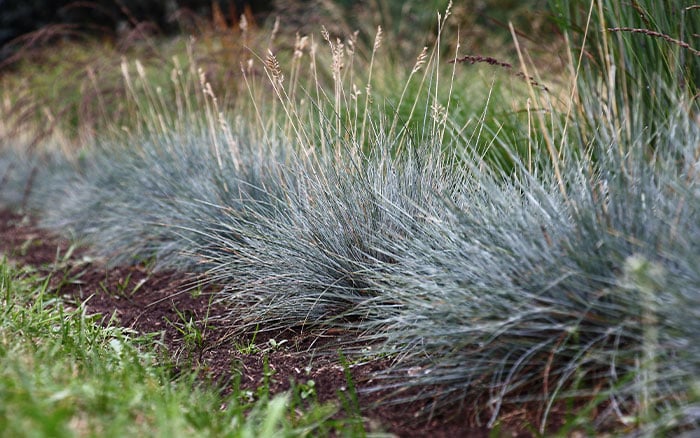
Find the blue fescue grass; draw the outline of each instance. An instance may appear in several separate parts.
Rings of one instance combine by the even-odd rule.
[[[242,147],[241,162],[234,166],[229,155],[219,163],[207,145],[209,138],[192,135],[187,137],[163,137],[144,140],[143,144],[126,149],[116,145],[110,145],[109,151],[96,153],[79,170],[69,183],[50,189],[63,199],[62,203],[45,210],[43,224],[51,228],[75,230],[101,254],[110,258],[114,264],[155,258],[157,262],[165,266],[177,266],[185,257],[184,253],[188,246],[200,241],[199,229],[219,214],[223,206],[234,209],[251,208],[265,210],[277,182],[274,174],[275,156],[275,151],[256,148],[252,151]],[[184,268],[192,268],[194,263],[190,261]]]
[[[550,120],[521,126],[523,136],[490,128],[484,119],[471,130],[450,115],[452,94],[440,101],[445,86],[451,91],[457,82],[441,76],[438,56],[419,57],[407,81],[426,72],[416,90],[400,94],[392,120],[376,101],[381,96],[368,85],[363,96],[353,92],[342,73],[343,51],[328,37],[333,59],[332,86],[326,92],[312,75],[307,89],[287,83],[275,55],[269,54],[263,67],[270,80],[274,104],[251,88],[251,121],[227,124],[204,80],[198,108],[205,117],[166,118],[155,111],[140,131],[90,152],[87,159],[38,173],[30,202],[50,228],[69,229],[115,263],[154,258],[160,266],[198,272],[222,287],[219,298],[231,306],[231,317],[242,329],[343,328],[380,357],[393,356],[395,364],[381,375],[377,389],[394,389],[393,401],[430,400],[437,409],[468,404],[491,428],[497,426],[508,406],[525,403],[536,409],[539,431],[548,431],[550,417],[565,404],[600,403],[592,428],[627,427],[653,433],[698,427],[700,356],[697,340],[700,303],[700,193],[697,188],[700,129],[694,117],[695,104],[671,85],[663,88],[668,106],[649,109],[646,99],[615,94],[616,78],[587,69],[569,110],[532,91],[532,105],[546,109]],[[500,167],[484,154],[484,141],[509,163]],[[405,99],[423,99],[400,118]],[[291,78],[299,74],[294,57]],[[373,51],[382,45],[378,33]],[[460,73],[451,65],[450,78]]]
[[[598,143],[594,161],[588,155],[561,163],[566,191],[562,194],[554,177],[535,180],[525,170],[513,179],[504,180],[488,173],[477,173],[471,184],[465,184],[458,200],[446,204],[442,214],[427,221],[417,221],[421,231],[410,240],[394,240],[392,256],[397,262],[376,278],[383,296],[395,305],[388,307],[385,318],[375,319],[379,339],[386,339],[387,350],[399,355],[399,367],[389,371],[387,385],[402,389],[414,385],[423,391],[409,393],[408,399],[438,397],[438,403],[470,403],[490,417],[489,426],[497,424],[502,404],[538,401],[543,429],[550,409],[560,400],[592,397],[607,390],[610,410],[598,418],[645,424],[683,406],[690,399],[698,400],[692,389],[700,364],[695,347],[698,305],[698,192],[693,187],[696,146],[700,133],[695,123],[678,126],[688,115],[671,114],[657,153],[649,158],[646,138],[624,147],[624,155],[618,155],[619,148]],[[697,426],[698,417],[692,414],[682,420]],[[649,418],[638,418],[642,406]]]

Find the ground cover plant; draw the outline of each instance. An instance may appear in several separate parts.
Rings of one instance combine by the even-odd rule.
[[[121,436],[125,435],[214,436],[297,436],[320,432],[317,425],[298,423],[289,412],[290,401],[287,396],[263,397],[254,402],[242,391],[236,391],[223,398],[216,390],[197,383],[192,372],[183,372],[174,381],[167,362],[157,350],[157,339],[136,334],[128,329],[108,323],[105,327],[99,323],[100,315],[88,315],[84,302],[73,306],[48,290],[49,279],[39,277],[36,272],[11,266],[6,259],[0,265],[0,280],[2,288],[2,311],[0,315],[0,395],[3,401],[0,411],[0,424],[3,436]],[[326,420],[332,410],[318,405],[304,419]]]
[[[591,433],[606,431],[659,434],[698,429],[700,352],[697,348],[700,295],[700,208],[697,178],[700,133],[695,99],[697,59],[692,40],[700,19],[698,7],[670,2],[636,2],[623,6],[603,1],[551,2],[551,8],[570,44],[570,73],[553,85],[539,75],[512,30],[518,62],[506,63],[490,57],[462,57],[459,45],[447,56],[441,46],[451,9],[440,12],[434,45],[422,51],[393,86],[379,60],[387,37],[379,27],[361,59],[358,38],[338,39],[323,28],[319,40],[297,38],[287,62],[272,49],[241,71],[249,98],[238,104],[235,118],[225,111],[202,70],[173,68],[176,86],[170,101],[149,85],[147,74],[123,64],[124,84],[137,100],[138,129],[99,140],[77,156],[51,151],[20,161],[17,150],[3,153],[3,198],[36,214],[45,228],[71,233],[115,265],[148,261],[157,268],[197,273],[201,282],[218,286],[217,301],[227,307],[236,334],[288,329],[310,333],[341,332],[342,340],[320,352],[335,355],[340,347],[353,361],[389,360],[365,391],[380,394],[387,403],[425,403],[425,415],[467,412],[473,424],[497,429],[524,406],[520,426],[540,434],[580,427]],[[466,61],[484,64],[510,85],[513,106],[525,110],[511,119],[491,109],[508,107],[496,84],[479,93]],[[481,95],[481,109],[465,102]]]

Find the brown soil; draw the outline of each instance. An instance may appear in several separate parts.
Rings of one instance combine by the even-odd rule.
[[[271,394],[289,389],[291,381],[302,383],[313,380],[319,401],[338,401],[338,391],[346,391],[347,381],[339,358],[317,353],[320,345],[338,342],[338,334],[322,336],[294,332],[260,333],[254,338],[234,336],[231,329],[234,325],[224,305],[212,303],[213,289],[191,289],[192,278],[180,273],[168,272],[150,272],[145,266],[130,266],[107,268],[97,260],[89,259],[87,250],[79,249],[66,256],[70,243],[37,227],[31,218],[0,210],[0,252],[13,262],[34,266],[46,272],[52,272],[54,290],[68,300],[78,303],[85,302],[89,312],[103,315],[102,323],[112,322],[144,334],[157,334],[154,341],[161,340],[179,370],[193,366],[204,379],[219,385],[224,393],[229,392],[237,380],[242,388],[254,390],[264,384],[264,362],[266,357],[271,373],[268,382]],[[429,420],[420,414],[422,405],[376,406],[377,394],[367,395],[360,392],[360,405],[367,408],[362,413],[368,430],[389,432],[402,437],[472,437],[489,436],[489,430],[474,426],[473,416],[466,412],[452,413],[451,418],[434,417]],[[387,365],[376,362],[350,368],[354,384],[360,388],[371,385],[372,373]],[[188,340],[184,334],[188,322],[195,324],[202,336],[201,340]]]

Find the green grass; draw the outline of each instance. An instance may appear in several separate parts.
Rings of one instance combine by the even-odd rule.
[[[316,436],[340,431],[353,422],[330,418],[338,408],[313,402],[313,383],[304,382],[287,393],[271,397],[266,387],[261,387],[254,401],[244,390],[234,390],[231,395],[222,398],[216,389],[208,387],[197,379],[194,373],[183,373],[175,379],[156,335],[143,336],[113,324],[100,326],[100,315],[87,315],[84,305],[67,303],[48,291],[46,279],[39,278],[28,269],[14,268],[4,261],[0,265],[0,388],[0,435],[10,437],[115,436],[214,436],[249,437]]]
[[[597,141],[615,141],[615,137],[622,137],[627,142],[633,142],[644,132],[653,132],[666,120],[669,109],[681,104],[688,111],[696,111],[696,101],[700,79],[700,54],[697,50],[697,36],[700,31],[700,10],[694,2],[666,0],[657,1],[645,0],[622,2],[575,0],[551,0],[550,5],[555,18],[570,42],[571,55],[579,80],[571,85],[576,88],[580,114],[577,118],[579,135],[590,138],[594,136],[600,137]]]

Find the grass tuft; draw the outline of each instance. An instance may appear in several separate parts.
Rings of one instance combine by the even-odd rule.
[[[343,420],[328,421],[335,411],[332,406],[315,403],[292,408],[290,397],[284,394],[251,402],[241,389],[222,399],[217,390],[198,383],[193,373],[182,373],[174,380],[169,365],[150,336],[139,336],[126,329],[111,325],[104,327],[99,324],[100,315],[87,315],[84,304],[73,306],[50,294],[45,281],[30,273],[13,268],[3,261],[0,265],[0,393],[4,402],[0,406],[0,427],[7,436],[62,436],[123,435],[218,436],[250,437],[299,436],[321,432],[327,435],[343,429]]]

